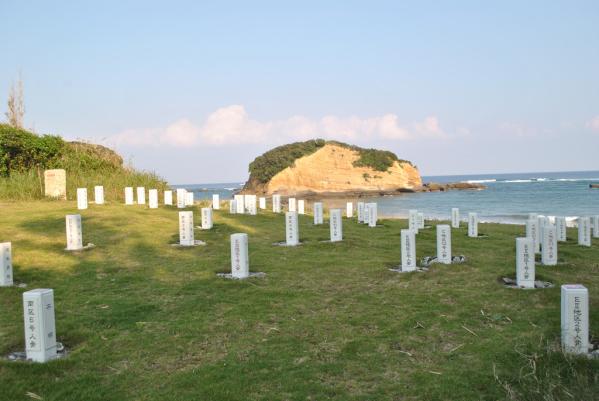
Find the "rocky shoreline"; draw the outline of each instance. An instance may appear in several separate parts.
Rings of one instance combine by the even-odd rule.
[[[290,192],[292,191],[276,192],[285,197],[293,197],[305,199],[329,199],[336,198],[340,199],[355,198],[367,198],[383,196],[397,196],[406,193],[431,192],[442,192],[454,190],[484,190],[487,186],[477,183],[466,183],[459,182],[455,183],[426,183],[421,186],[412,189],[408,188],[400,188],[393,190],[373,190],[361,191],[357,190],[347,191],[334,191],[326,192],[304,191]],[[240,194],[273,195],[264,193],[261,191],[254,191],[245,188],[237,193]]]

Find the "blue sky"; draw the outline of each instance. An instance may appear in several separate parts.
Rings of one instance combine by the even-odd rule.
[[[57,133],[69,139],[83,139],[117,148],[135,167],[156,171],[173,183],[245,181],[249,161],[275,145],[317,137],[336,139],[364,146],[388,149],[416,163],[424,175],[599,169],[599,1],[568,1],[330,2],[153,2],[149,1],[55,2],[1,0],[0,51],[0,96],[8,93],[10,85],[21,73],[25,84],[26,126],[40,133]]]

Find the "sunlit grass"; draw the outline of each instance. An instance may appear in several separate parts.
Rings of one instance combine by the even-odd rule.
[[[29,391],[47,400],[448,400],[593,400],[599,393],[599,361],[566,357],[558,351],[560,323],[559,284],[580,282],[589,288],[591,300],[591,329],[595,334],[599,315],[599,242],[592,248],[580,248],[572,240],[560,246],[560,256],[566,263],[553,268],[537,267],[538,274],[557,285],[553,289],[525,291],[504,288],[497,280],[502,276],[514,276],[515,238],[525,233],[521,226],[482,225],[488,239],[468,239],[465,229],[453,230],[453,253],[468,256],[463,265],[436,265],[427,273],[396,274],[387,269],[400,263],[399,232],[407,222],[386,220],[374,230],[344,218],[344,242],[328,244],[329,226],[312,226],[312,216],[300,216],[301,246],[291,248],[272,246],[285,238],[283,214],[229,215],[227,210],[214,211],[214,228],[209,231],[195,230],[196,237],[208,245],[185,249],[170,246],[178,240],[177,208],[153,209],[114,202],[82,211],[84,239],[97,247],[84,253],[65,253],[64,215],[77,212],[75,202],[36,201],[32,202],[0,202],[0,241],[12,241],[16,281],[26,283],[27,289],[46,287],[55,289],[58,339],[72,351],[67,359],[39,365],[0,361],[0,400],[25,400]],[[0,288],[0,353],[23,349],[22,288]],[[230,233],[247,232],[250,236],[250,270],[267,272],[267,277],[239,282],[220,279],[215,274],[230,270]],[[417,237],[418,257],[435,254],[435,228],[424,230]],[[200,205],[193,207],[196,225],[200,223]]]

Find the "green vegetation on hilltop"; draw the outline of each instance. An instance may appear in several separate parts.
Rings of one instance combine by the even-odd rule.
[[[267,183],[277,174],[283,170],[294,165],[295,160],[311,154],[315,152],[327,144],[332,144],[350,149],[359,153],[359,159],[354,162],[354,167],[368,167],[374,170],[383,172],[388,170],[396,160],[401,163],[406,163],[411,165],[411,162],[400,159],[392,152],[375,149],[367,149],[352,145],[336,141],[326,141],[322,139],[316,139],[303,142],[297,142],[276,147],[268,151],[254,160],[249,166],[250,178],[250,182],[255,183]]]
[[[326,143],[322,138],[303,142],[297,142],[276,147],[266,152],[262,155],[258,157],[249,165],[250,181],[256,181],[260,183],[266,183],[278,173],[286,168],[294,165],[295,160],[313,153],[324,146]]]
[[[84,242],[93,242],[97,248],[81,253],[65,253],[64,215],[77,210],[75,202],[1,202],[0,239],[12,241],[15,280],[28,286],[0,289],[0,356],[24,349],[22,292],[35,288],[54,288],[57,338],[69,351],[68,358],[40,365],[0,360],[0,400],[93,401],[118,400],[298,401],[302,400],[371,401],[423,400],[590,401],[599,399],[599,360],[565,355],[560,352],[560,284],[581,283],[589,289],[591,333],[599,335],[599,240],[590,248],[577,246],[575,229],[568,229],[570,240],[560,244],[560,265],[549,267],[537,266],[537,276],[557,286],[541,290],[505,289],[498,278],[515,275],[515,237],[524,235],[524,226],[481,224],[480,228],[489,238],[469,239],[466,228],[452,230],[453,253],[466,255],[466,262],[458,265],[433,265],[429,271],[400,274],[387,270],[400,264],[399,233],[408,226],[406,220],[381,220],[375,229],[344,218],[342,243],[328,243],[329,225],[313,226],[312,216],[299,215],[301,247],[278,247],[271,244],[285,239],[284,216],[263,212],[256,216],[232,215],[215,209],[213,230],[196,230],[196,237],[208,245],[183,250],[168,245],[178,240],[178,209],[166,206],[155,210],[113,203],[76,212],[82,214]],[[239,232],[249,233],[250,271],[266,272],[266,278],[235,281],[218,278],[216,272],[230,272],[230,234]],[[419,231],[416,245],[418,258],[436,253],[435,227]],[[201,205],[192,208],[197,219]]]
[[[43,198],[43,172],[47,169],[61,168],[67,170],[67,196],[71,198],[75,196],[76,188],[83,187],[91,188],[96,185],[103,185],[106,199],[121,199],[124,186],[143,186],[161,189],[166,188],[166,183],[153,173],[137,171],[124,166],[122,158],[113,151],[103,146],[79,142],[68,142],[56,135],[39,135],[4,124],[0,124],[0,199],[36,199]]]

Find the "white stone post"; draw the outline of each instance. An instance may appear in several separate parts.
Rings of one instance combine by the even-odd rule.
[[[331,242],[335,242],[342,241],[342,218],[341,209],[332,209],[329,211],[330,217],[330,238]]]
[[[187,191],[185,195],[185,206],[193,206],[194,204],[194,193],[191,191]]]
[[[451,230],[449,225],[437,225],[437,259],[439,263],[448,264],[452,264],[451,234]]]
[[[593,238],[599,238],[599,215],[593,217],[593,222],[592,226]]]
[[[297,210],[296,205],[296,198],[288,198],[288,211],[291,212],[296,212]]]
[[[193,211],[180,211],[179,214],[179,232],[180,242],[179,240],[181,246],[193,246],[195,243],[194,233],[193,216]]]
[[[414,209],[410,209],[412,210],[409,210],[408,224],[408,228],[414,232],[416,234],[420,233],[419,232],[418,217],[418,211]]]
[[[564,352],[576,354],[588,354],[589,350],[589,307],[588,292],[587,288],[582,285],[574,284],[561,285],[561,337],[562,349]]]
[[[266,198],[264,197],[260,197],[259,200],[259,207],[261,210],[265,210],[266,208]]]
[[[541,255],[542,257],[542,264],[551,266],[557,264],[557,256],[558,252],[557,237],[556,227],[552,225],[546,225],[543,230],[543,242]]]
[[[297,203],[298,210],[298,214],[303,215],[305,214],[305,201],[303,200],[298,200]]]
[[[183,188],[179,188],[177,189],[176,190],[176,198],[177,208],[181,209],[186,207],[186,195],[187,191]]]
[[[365,206],[364,202],[357,202],[357,206],[358,222],[361,223],[364,221],[364,210]]]
[[[150,210],[151,209],[157,209],[158,207],[158,190],[156,189],[150,189],[148,193],[149,199],[148,201]]]
[[[105,203],[104,200],[104,187],[102,186],[95,186],[94,189],[94,200],[95,204],[100,205]]]
[[[213,194],[212,197],[212,208],[215,210],[220,210],[220,198],[219,194]]]
[[[518,287],[530,288],[534,288],[535,274],[535,261],[534,242],[533,238],[527,237],[516,239],[516,279]]]
[[[23,293],[24,325],[26,355],[27,359],[36,362],[45,362],[57,358],[57,350],[55,324],[54,298],[52,289],[35,289]]]
[[[133,205],[134,203],[134,197],[133,188],[131,187],[126,187],[125,190],[125,205]]]
[[[11,286],[13,285],[13,272],[12,263],[11,242],[0,243],[0,287]]]
[[[415,234],[412,230],[406,229],[401,229],[401,272],[416,271],[416,238]]]
[[[66,215],[66,237],[67,245],[66,249],[71,251],[74,250],[79,250],[83,249],[82,226],[81,219],[81,215],[77,214],[78,215]]]
[[[234,199],[230,199],[232,200],[229,200],[229,213],[232,214],[236,214],[237,207],[236,206],[236,201]]]
[[[365,203],[364,206],[363,218],[363,222],[361,223],[368,225],[370,221],[370,208],[371,204],[369,203]]]
[[[556,229],[557,233],[557,240],[561,242],[563,242],[567,241],[567,231],[566,218],[564,217],[556,217],[555,220]]]
[[[526,223],[526,237],[531,238],[533,241],[533,246],[535,253],[540,253],[540,244],[539,237],[538,233],[539,227],[538,219],[534,218],[536,219],[529,219]]]
[[[323,206],[322,202],[316,202],[313,204],[314,224],[314,225],[318,225],[323,224]]]
[[[247,199],[245,200],[246,204],[246,208],[249,214],[252,215],[257,215],[256,195],[246,195]]]
[[[142,205],[143,205],[146,203],[145,196],[145,188],[143,187],[137,187],[137,204]]]
[[[87,188],[78,188],[77,191],[77,207],[79,210],[83,210],[88,208],[87,192]]]
[[[230,235],[231,249],[231,267],[232,277],[242,279],[249,277],[249,264],[248,241],[248,235],[245,233],[238,233]]]
[[[547,218],[548,217],[540,215],[542,216],[538,216],[538,231],[539,241],[542,248],[543,243],[544,233],[544,229],[549,223]]]
[[[420,229],[424,229],[425,227],[425,220],[424,213],[420,212],[417,215],[418,228]]]
[[[252,195],[246,194],[243,195],[244,203],[244,212],[250,214],[251,214],[251,207],[250,202],[251,204],[251,199]]]
[[[276,195],[272,195],[272,199],[273,213],[281,213],[281,195],[275,194]]]
[[[349,218],[353,218],[353,203],[351,202],[347,202],[346,205],[346,217]]]
[[[168,205],[172,206],[173,204],[173,197],[172,190],[165,190],[164,193],[164,205]]]
[[[202,220],[201,221],[201,228],[205,230],[212,229],[213,225],[212,213],[212,209],[210,208],[202,208],[201,211]]]
[[[591,245],[591,230],[590,219],[587,217],[580,217],[578,220],[578,245],[590,247]]]
[[[285,214],[286,226],[286,242],[287,246],[295,246],[299,244],[299,236],[298,217],[297,212],[288,212]]]
[[[451,211],[451,222],[452,228],[459,228],[460,226],[460,213],[459,208],[452,208]]]
[[[537,220],[538,218],[538,214],[536,213],[529,213],[528,216],[528,220]]]
[[[240,195],[238,194],[234,196],[236,209],[236,213],[239,214],[244,214],[245,212],[245,205],[244,203],[245,199],[243,195]]]
[[[369,227],[376,227],[378,220],[378,207],[377,203],[370,203],[368,209],[368,223]]]
[[[469,212],[471,213],[468,213],[468,236],[474,238],[478,237],[478,217],[477,213],[473,212]]]

